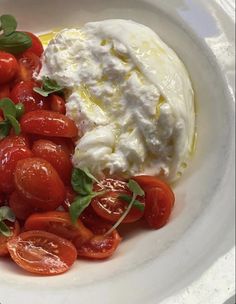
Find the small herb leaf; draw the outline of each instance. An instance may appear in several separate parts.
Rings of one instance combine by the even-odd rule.
[[[42,86],[41,88],[35,87],[33,90],[39,94],[45,97],[49,96],[50,94],[58,92],[58,93],[63,91],[63,87],[59,86],[55,80],[51,80],[51,79],[47,77],[43,77],[42,82]]]
[[[0,221],[7,220],[13,222],[15,221],[15,216],[13,212],[9,207],[5,206],[1,207],[0,208]]]
[[[93,195],[89,195],[87,196],[78,196],[75,201],[75,202],[71,204],[69,211],[72,223],[74,223],[75,224],[78,218],[81,214],[89,205],[91,201],[94,196]]]
[[[3,35],[0,36],[0,50],[10,53],[14,54],[18,54],[23,52],[27,49],[31,47],[32,43],[32,41],[30,37],[25,33],[16,31],[7,36]]]
[[[11,127],[11,125],[9,121],[4,121],[0,122],[0,140],[4,138],[9,134]]]
[[[13,103],[11,99],[7,98],[4,98],[0,100],[0,109],[2,109],[4,116],[6,119],[6,115],[13,115],[11,116],[16,117],[16,107],[14,103]]]
[[[135,200],[133,203],[133,207],[134,207],[140,210],[140,211],[144,211],[145,207],[144,203],[140,202],[139,200]],[[128,203],[130,203],[132,201],[132,197],[128,195],[121,195],[120,194],[119,199],[126,201]]]
[[[72,181],[71,179],[72,186],[74,190],[75,191],[81,195],[85,196],[91,194],[93,189],[93,182],[92,178],[87,175],[83,170],[78,168],[74,168],[72,174]]]
[[[51,92],[46,91],[42,88],[36,87],[33,88],[34,92],[35,92],[39,94],[44,97],[48,97]]]
[[[25,110],[24,104],[20,103],[18,103],[18,105],[17,103],[15,107],[16,109],[16,118],[19,119],[20,119],[23,114],[24,114]]]
[[[128,186],[131,191],[137,196],[144,196],[145,194],[143,190],[136,181],[135,181],[131,179],[130,179],[128,183]]]
[[[21,132],[21,128],[19,123],[15,117],[11,115],[6,115],[6,119],[8,119],[8,120],[12,126],[16,135],[19,135]]]
[[[100,182],[96,179],[97,178],[93,176],[90,172],[88,168],[84,168],[83,170],[86,175],[93,180],[98,183]]]
[[[9,227],[2,221],[0,221],[0,234],[4,235],[5,237],[9,237],[13,234],[12,233]]]
[[[17,23],[15,18],[13,16],[9,15],[2,15],[1,17],[0,15],[0,20],[1,30],[3,30],[4,34],[4,35],[8,36],[9,35],[15,31],[17,27]]]

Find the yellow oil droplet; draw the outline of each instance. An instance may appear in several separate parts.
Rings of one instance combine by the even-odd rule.
[[[182,176],[182,172],[177,172],[177,178],[180,178]]]
[[[49,43],[56,35],[60,30],[61,29],[54,29],[53,31],[43,34],[39,35],[39,38],[44,46],[47,46]]]
[[[102,46],[104,46],[108,44],[108,41],[105,39],[103,39],[100,44]]]
[[[165,97],[162,95],[161,95],[157,103],[156,108],[156,118],[158,119],[160,116],[160,109],[162,105],[166,102]]]
[[[103,101],[92,95],[89,89],[86,85],[84,85],[79,88],[79,92],[82,98],[87,102],[91,104],[91,103],[95,104],[103,110],[104,110],[104,108]]]
[[[184,162],[181,164],[181,166],[184,170],[185,169],[188,167],[188,164]]]

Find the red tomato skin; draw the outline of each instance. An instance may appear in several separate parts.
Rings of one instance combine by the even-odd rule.
[[[95,184],[94,191],[99,191],[108,190],[108,192],[101,196],[99,196],[93,199],[91,204],[94,210],[97,215],[105,220],[109,221],[113,223],[117,222],[122,215],[125,211],[129,203],[123,201],[118,198],[121,194],[132,196],[132,194],[128,188],[127,183],[123,181],[117,179],[107,178],[108,179],[101,180],[99,184]],[[142,218],[144,212],[134,207],[133,207],[126,217],[123,221],[123,224],[135,222]],[[138,196],[139,201],[144,203],[144,198]]]
[[[34,143],[32,149],[33,154],[37,157],[42,158],[48,161],[56,170],[65,184],[70,184],[72,172],[72,163],[70,159],[70,155],[68,155],[61,149],[62,148],[51,141],[42,139],[35,142]]]
[[[14,189],[14,172],[18,161],[32,156],[32,153],[28,148],[24,147],[9,147],[11,148],[6,148],[0,156],[0,192],[9,193],[11,193]]]
[[[18,220],[26,220],[29,216],[35,212],[35,208],[34,208],[23,198],[15,191],[10,195],[9,202],[9,207],[11,208],[15,215]]]
[[[23,81],[29,81],[33,80],[33,78],[34,74],[38,74],[40,70],[42,65],[39,57],[34,53],[27,50],[25,52],[18,56],[18,61],[19,69],[16,81],[18,82]]]
[[[18,162],[15,169],[14,180],[16,189],[22,198],[29,202],[32,206],[40,210],[45,211],[49,211],[54,210],[60,206],[63,202],[65,198],[65,187],[58,174],[51,164],[44,159],[32,157],[19,161]]]
[[[0,83],[0,99],[5,98],[9,98],[10,96],[10,88],[9,84],[3,84],[1,85]],[[2,113],[1,109],[0,111],[0,115]]]
[[[54,112],[60,113],[65,115],[66,113],[66,109],[65,102],[63,98],[57,95],[54,94],[49,97],[50,109]]]
[[[20,232],[20,226],[18,222],[19,221],[15,221],[14,226],[12,226],[12,223],[8,223],[10,224],[9,227],[10,227],[13,234],[11,237],[6,237],[1,234],[0,235],[0,257],[3,256],[5,256],[9,254],[7,246],[8,239],[9,240],[16,237]]]
[[[32,52],[38,56],[38,57],[42,57],[41,56],[43,52],[44,51],[43,46],[39,38],[34,34],[30,32],[26,32],[27,36],[28,34],[32,40],[32,46],[26,51]]]
[[[82,244],[76,240],[75,239],[74,244],[77,249],[78,256],[90,259],[100,260],[102,259],[106,259],[112,256],[121,242],[121,238],[116,230],[114,230],[111,234],[107,235],[96,235],[88,241]]]
[[[1,51],[0,52],[0,84],[5,84],[13,80],[17,73],[19,68],[18,65],[16,58],[12,55],[8,53]]]
[[[9,252],[11,257],[18,266],[29,272],[47,276],[60,274],[66,272],[74,263],[77,258],[77,254],[76,249],[72,243],[67,240],[50,233],[43,231],[27,231],[8,241],[7,246]]]
[[[27,138],[23,135],[18,135],[20,136],[14,135],[10,135],[0,141],[0,156],[5,150],[6,149],[14,147],[18,147],[29,148],[29,143]]]
[[[31,215],[26,221],[24,227],[26,231],[33,230],[41,230],[49,232],[64,238],[68,240],[72,241],[76,238],[80,238],[82,244],[87,241],[93,237],[93,233],[83,225],[83,223],[78,218],[76,224],[72,224],[69,214],[67,212],[57,211],[50,211],[52,212],[36,213]]]
[[[37,134],[45,136],[59,137],[72,138],[76,137],[78,134],[78,130],[73,120],[70,119],[64,115],[57,113],[49,111],[42,110],[38,110],[33,112],[27,113],[22,117],[20,121],[21,127],[23,132],[33,134]]]
[[[44,97],[33,91],[33,88],[39,86],[33,81],[21,81],[14,86],[11,92],[10,97],[15,104],[22,103],[24,104],[25,108],[25,113],[42,109],[46,110],[49,109],[49,105],[47,100],[48,99]]]
[[[167,223],[170,217],[173,205],[171,200],[169,198],[168,193],[164,192],[164,190],[159,188],[151,188],[147,191],[146,196],[146,201],[145,212],[144,217],[150,228],[155,229],[159,229],[165,226]]]
[[[66,196],[64,201],[62,205],[65,211],[69,211],[70,206],[74,201],[76,197],[76,193],[74,191],[71,186],[67,186],[66,189]]]

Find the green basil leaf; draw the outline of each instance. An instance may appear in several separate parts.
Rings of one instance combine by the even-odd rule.
[[[51,80],[51,79],[47,77],[43,77],[42,82],[42,87],[40,88],[35,87],[33,90],[39,94],[45,97],[49,96],[50,94],[58,92],[62,92],[63,89],[64,88],[57,84],[58,83],[54,80]]]
[[[8,136],[11,128],[11,125],[9,121],[3,121],[1,122],[0,123],[0,140],[1,140],[7,136]]]
[[[0,221],[0,234],[4,235],[5,237],[9,237],[13,234],[12,233],[9,227],[2,221]]]
[[[72,177],[71,182],[73,188],[75,192],[79,193],[81,195],[89,195],[92,193],[93,187],[93,181],[83,170],[78,168],[74,168],[72,173]]]
[[[7,220],[13,222],[15,221],[15,216],[12,210],[10,210],[12,209],[6,206],[2,206],[4,207],[0,207],[0,221]]]
[[[140,211],[144,211],[145,207],[144,203],[143,203],[138,200],[134,200],[133,204],[133,208],[134,207],[140,210]],[[132,197],[128,195],[120,195],[118,198],[128,203],[131,203],[132,199]]]
[[[19,123],[15,117],[11,115],[6,115],[6,119],[8,119],[13,128],[16,135],[19,135],[21,132],[21,128]]]
[[[135,195],[140,196],[144,196],[145,194],[143,190],[136,181],[135,181],[131,179],[130,179],[128,183],[128,186],[129,188]]]
[[[3,35],[0,36],[0,50],[10,53],[14,54],[18,54],[24,52],[24,51],[32,46],[32,40],[27,34],[23,32],[16,31],[7,36]]]
[[[35,87],[34,86],[33,91],[39,94],[44,97],[48,97],[51,93],[52,92],[45,91],[43,88]]]
[[[16,118],[19,119],[20,119],[23,114],[24,114],[25,110],[24,104],[20,103],[19,103],[15,105],[16,111]]]
[[[90,195],[86,196],[78,196],[74,202],[71,205],[69,209],[69,212],[72,223],[74,223],[75,224],[78,218],[84,210],[88,207],[91,202],[91,201],[94,196],[95,195]]]
[[[5,119],[7,115],[13,115],[11,116],[16,117],[16,109],[15,105],[11,99],[7,98],[4,98],[0,100],[0,109],[2,109]]]
[[[98,183],[100,182],[96,179],[97,178],[93,176],[90,172],[88,168],[84,168],[83,170],[86,175],[93,180]]]
[[[15,18],[13,16],[9,15],[3,15],[1,16],[0,17],[0,25],[1,23],[0,29],[3,30],[5,36],[9,35],[15,31],[17,27],[17,22]]]

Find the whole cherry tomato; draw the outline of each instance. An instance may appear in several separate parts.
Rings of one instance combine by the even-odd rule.
[[[33,207],[23,198],[15,191],[10,195],[9,202],[9,206],[12,210],[18,220],[26,220],[29,216],[35,212],[35,208]]]
[[[66,114],[66,111],[65,100],[61,97],[57,95],[54,94],[49,97],[50,109],[54,112],[60,113],[62,114]]]
[[[114,179],[108,178],[103,180],[99,184],[95,184],[94,191],[102,191],[107,190],[107,192],[103,195],[95,197],[92,202],[92,206],[95,212],[101,217],[106,220],[113,222],[117,222],[122,215],[128,207],[128,203],[118,197],[121,195],[127,195],[132,197],[132,192],[128,189],[127,182]],[[131,211],[128,214],[122,223],[129,223],[134,222],[138,220],[143,216],[143,212],[135,207],[132,207]],[[137,197],[138,200],[144,203],[144,199]]]
[[[65,153],[63,149],[62,148],[51,141],[42,139],[35,142],[34,142],[32,150],[33,154],[37,157],[42,158],[48,161],[57,171],[61,178],[66,184],[70,184],[72,172],[72,163],[70,159],[70,155]]]
[[[54,210],[60,206],[63,202],[65,198],[65,189],[64,185],[55,169],[54,169],[50,163],[43,159],[37,158],[29,158],[19,161],[16,166],[15,171],[14,177],[16,189],[22,198],[29,202],[32,206],[40,210],[47,211]]]
[[[17,77],[17,81],[29,81],[33,80],[33,76],[35,72],[37,74],[40,70],[42,65],[40,59],[36,54],[32,52],[27,50],[27,51],[21,54],[18,58],[19,71]]]
[[[69,214],[67,212],[55,211],[50,211],[52,212],[36,213],[30,216],[26,221],[24,226],[25,230],[41,230],[53,233],[68,240],[72,241],[76,238],[80,238],[81,243],[88,241],[93,235],[93,233],[83,225],[83,223],[78,219],[76,223],[72,224]]]
[[[28,34],[32,40],[32,45],[27,51],[31,52],[35,54],[39,57],[41,57],[41,56],[43,52],[44,51],[43,46],[39,38],[34,34],[30,32],[26,32],[27,36]]]
[[[0,233],[0,257],[8,254],[7,242],[11,239],[17,236],[20,232],[20,227],[18,221],[16,221],[13,223],[8,222],[7,225],[10,229],[12,233],[13,234],[9,237],[7,237],[3,235]]]
[[[44,275],[54,275],[66,272],[73,264],[77,258],[77,254],[76,249],[72,243],[67,240],[50,233],[43,231],[27,231],[15,237],[8,241],[7,247],[12,258],[16,264],[25,270],[29,272]]]
[[[27,113],[23,115],[20,122],[21,124],[22,131],[26,133],[43,135],[46,136],[60,137],[71,138],[76,137],[78,133],[78,130],[73,120],[69,119],[69,118],[62,114],[49,111],[42,110],[38,110],[33,112]]]
[[[41,109],[45,109],[45,110],[49,108],[49,106],[46,98],[33,91],[33,88],[38,86],[37,85],[34,81],[21,81],[14,86],[11,92],[10,97],[15,104],[22,103],[24,104],[25,108],[25,113]]]
[[[12,55],[8,53],[0,51],[0,84],[4,84],[9,82],[14,79],[14,76],[15,78],[18,71],[18,64],[16,58]]]

